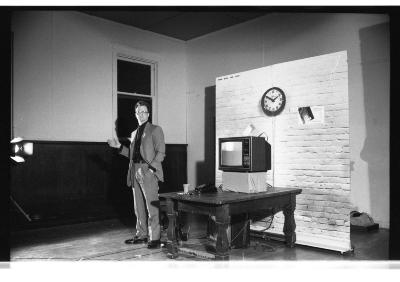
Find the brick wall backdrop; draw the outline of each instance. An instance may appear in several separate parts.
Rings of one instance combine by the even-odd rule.
[[[335,53],[278,64],[244,72],[220,77],[216,81],[216,138],[234,136],[241,136],[247,125],[252,124],[261,132],[265,132],[272,149],[272,170],[267,172],[267,182],[274,186],[302,188],[303,192],[297,198],[297,206],[295,211],[297,243],[342,251],[350,250],[350,220],[349,215],[352,208],[350,201],[350,169],[348,83],[347,51]],[[280,87],[286,94],[286,106],[283,112],[275,117],[269,117],[264,114],[260,106],[260,100],[264,92],[271,87]],[[298,107],[318,107],[318,113],[323,113],[321,120],[304,124],[299,120]],[[280,213],[275,216],[273,225],[267,232],[282,233],[284,216]],[[221,183],[222,172],[218,170],[218,156],[216,156],[217,165],[216,178],[217,186]],[[258,227],[255,222],[252,227]]]

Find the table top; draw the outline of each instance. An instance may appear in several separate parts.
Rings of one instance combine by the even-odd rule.
[[[289,188],[273,187],[269,187],[268,191],[264,192],[252,193],[246,193],[226,191],[222,191],[206,193],[199,194],[193,193],[174,192],[158,194],[160,198],[171,199],[182,201],[202,203],[217,205],[227,204],[231,203],[238,202],[274,197],[282,195],[295,194],[300,194],[303,190],[296,188]]]

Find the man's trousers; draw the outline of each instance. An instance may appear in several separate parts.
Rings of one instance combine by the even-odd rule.
[[[136,225],[136,235],[140,238],[147,237],[151,240],[160,240],[159,208],[159,204],[158,191],[159,189],[157,177],[148,169],[148,164],[134,163],[134,179],[133,184],[134,209],[137,220]]]

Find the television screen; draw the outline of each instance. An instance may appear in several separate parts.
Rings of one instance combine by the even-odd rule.
[[[242,149],[243,151],[242,141],[226,141],[221,143],[221,165],[224,166],[242,166]]]

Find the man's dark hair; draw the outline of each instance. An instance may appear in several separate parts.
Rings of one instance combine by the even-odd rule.
[[[141,101],[138,101],[135,105],[134,110],[135,108],[135,113],[136,111],[136,109],[141,106],[146,106],[147,109],[149,113],[151,112],[151,108],[149,104],[150,103],[148,103],[145,101],[139,100]]]

